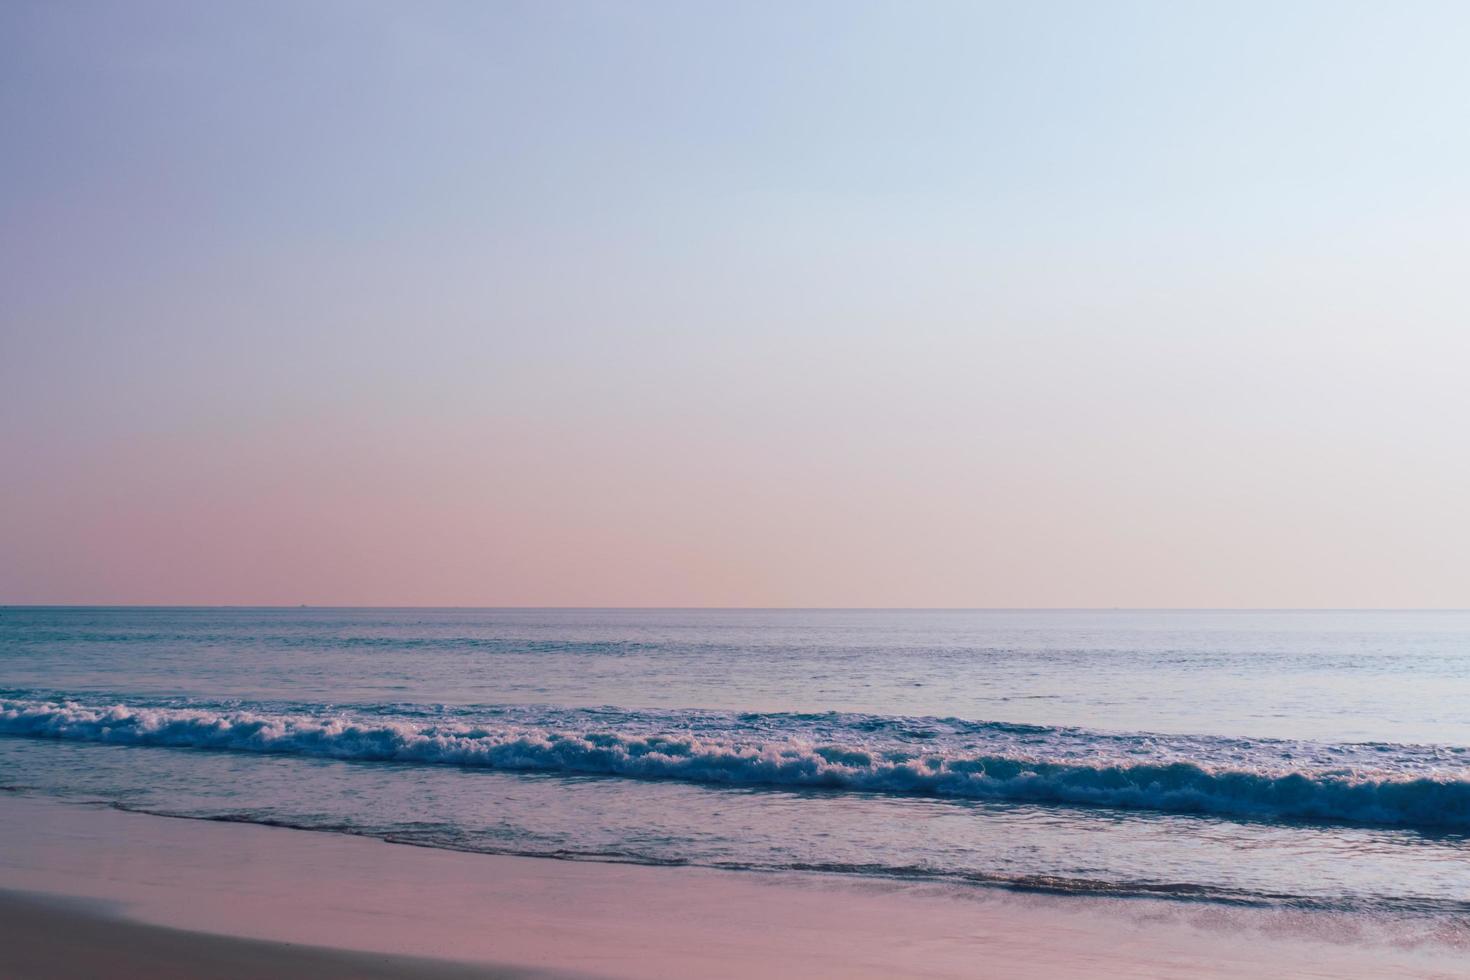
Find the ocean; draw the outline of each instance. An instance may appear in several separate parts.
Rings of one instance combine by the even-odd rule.
[[[0,784],[5,790],[176,816],[292,826],[441,848],[565,859],[815,872],[995,889],[1347,913],[1430,935],[1470,916],[1470,612],[974,611],[57,608],[0,608]]]

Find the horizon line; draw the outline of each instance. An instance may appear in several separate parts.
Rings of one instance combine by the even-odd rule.
[[[464,610],[487,611],[617,611],[804,612],[1468,612],[1470,607],[1326,606],[928,606],[736,606],[544,605],[430,605],[305,603],[295,604],[208,603],[0,603],[0,609],[125,609],[148,610],[183,609],[291,610],[301,609],[342,610]]]

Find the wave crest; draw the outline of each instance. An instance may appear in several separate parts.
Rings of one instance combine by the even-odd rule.
[[[732,785],[841,790],[973,799],[1058,803],[1271,819],[1329,820],[1448,830],[1470,830],[1470,779],[1447,776],[1390,777],[1348,769],[1323,771],[1142,758],[1137,761],[1058,759],[1014,753],[896,745],[882,746],[765,737],[767,733],[671,734],[562,729],[530,725],[423,724],[419,722],[166,707],[90,706],[67,701],[0,700],[0,734],[116,744],[279,754],[338,759],[602,775]]]

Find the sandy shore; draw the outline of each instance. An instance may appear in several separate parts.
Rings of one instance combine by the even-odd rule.
[[[1470,973],[1470,950],[1443,945],[1407,947],[1349,921],[1323,916],[1262,915],[1180,903],[1063,899],[981,890],[878,883],[834,876],[759,874],[557,861],[436,851],[341,835],[157,817],[4,794],[0,807],[0,962],[7,977],[293,977],[463,976],[768,977],[1194,977],[1451,978]]]
[[[312,977],[321,980],[375,980],[413,976],[433,980],[471,980],[475,978],[551,978],[558,974],[532,970],[304,946],[165,928],[135,922],[109,914],[106,907],[29,893],[0,893],[0,974],[16,979],[91,980],[98,977],[161,980],[220,980],[239,977]]]

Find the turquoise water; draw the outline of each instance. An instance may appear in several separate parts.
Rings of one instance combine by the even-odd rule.
[[[978,886],[1342,911],[1437,927],[1470,911],[1470,614],[1457,612],[1133,612],[163,609],[0,609],[0,782],[11,789],[186,816],[265,822],[378,836],[430,846],[575,858],[921,878]]]

